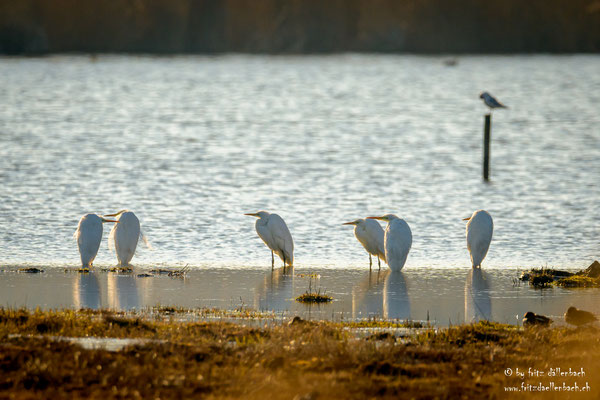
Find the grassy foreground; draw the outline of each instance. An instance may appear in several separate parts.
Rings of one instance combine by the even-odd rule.
[[[0,398],[141,398],[148,399],[167,398],[322,399],[407,398],[523,398],[522,394],[508,393],[505,388],[554,383],[555,387],[577,383],[579,388],[590,386],[590,392],[527,392],[527,398],[597,398],[600,391],[600,331],[594,327],[582,329],[558,328],[521,330],[513,326],[485,322],[440,330],[422,330],[402,339],[381,332],[366,338],[357,338],[351,326],[339,323],[295,321],[291,324],[279,324],[260,329],[224,322],[177,322],[173,320],[153,320],[103,311],[35,311],[0,309]],[[113,352],[105,350],[86,350],[76,344],[56,339],[60,337],[86,337],[143,338],[151,340]],[[581,377],[535,376],[535,371],[547,373],[557,369],[585,372]]]

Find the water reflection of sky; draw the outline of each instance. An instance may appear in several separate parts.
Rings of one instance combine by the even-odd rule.
[[[486,319],[516,324],[528,310],[547,315],[559,320],[569,305],[594,311],[600,304],[600,289],[569,290],[558,288],[539,290],[530,288],[527,284],[515,285],[512,279],[519,273],[515,269],[493,269],[485,270],[432,268],[428,269],[407,269],[395,274],[387,270],[351,269],[347,270],[314,268],[309,271],[274,269],[229,269],[217,268],[191,271],[186,278],[171,278],[166,276],[140,277],[135,274],[121,274],[97,271],[85,274],[50,268],[42,274],[23,274],[10,267],[0,273],[0,304],[13,307],[72,308],[108,308],[118,310],[140,310],[158,305],[168,305],[192,308],[202,307],[228,309],[243,307],[259,311],[271,311],[283,316],[301,315],[305,318],[343,320],[381,318],[421,321],[429,320],[438,326]],[[295,302],[294,298],[308,290],[309,286],[314,290],[320,290],[334,297],[333,303],[309,306]]]

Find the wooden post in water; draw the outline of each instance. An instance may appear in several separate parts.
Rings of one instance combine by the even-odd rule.
[[[490,145],[491,123],[491,113],[485,114],[484,133],[484,138],[483,161],[483,178],[485,181],[489,181],[489,173],[490,151]]]

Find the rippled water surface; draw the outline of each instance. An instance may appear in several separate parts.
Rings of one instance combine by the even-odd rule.
[[[155,250],[141,249],[133,260],[137,265],[270,266],[270,254],[254,233],[254,219],[242,214],[262,209],[278,213],[287,221],[296,243],[296,268],[365,266],[368,258],[348,228],[340,223],[373,214],[393,212],[406,219],[413,231],[413,246],[405,271],[430,267],[468,267],[462,218],[483,207],[495,218],[494,240],[484,266],[553,265],[583,268],[600,255],[600,56],[460,57],[456,67],[446,67],[440,57],[344,55],[317,57],[254,57],[246,56],[158,58],[125,56],[22,58],[0,58],[0,264],[38,263],[76,266],[80,261],[72,236],[80,216],[88,212],[109,213],[125,208],[135,211]],[[481,181],[481,145],[484,108],[477,96],[482,89],[490,91],[511,108],[493,113],[491,184]],[[97,265],[115,263],[106,245],[107,226]],[[267,275],[252,286],[269,286]],[[459,293],[464,290],[464,275],[456,283]],[[411,292],[411,316],[416,308]],[[422,309],[413,318],[424,319]]]

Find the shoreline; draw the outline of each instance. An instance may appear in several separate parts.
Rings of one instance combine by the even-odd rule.
[[[487,320],[519,326],[524,315],[530,311],[551,317],[557,326],[563,324],[563,315],[569,306],[595,311],[600,298],[599,281],[593,277],[575,277],[563,285],[564,279],[554,281],[548,273],[555,270],[541,270],[541,286],[536,275],[529,282],[522,279],[529,271],[525,269],[407,268],[400,273],[393,273],[386,269],[369,271],[368,267],[353,269],[288,269],[252,268],[234,269],[212,268],[136,268],[126,271],[98,268],[88,273],[79,272],[79,268],[15,268],[1,268],[0,303],[6,307],[49,310],[108,309],[142,314],[150,312],[158,306],[187,311],[187,316],[199,321],[210,310],[218,310],[218,317],[241,310],[248,312],[275,315],[278,319],[297,316],[310,320],[326,320],[336,322],[386,320],[444,327],[481,320]],[[326,304],[304,304],[296,300],[310,292],[329,296],[334,300]],[[536,300],[543,295],[545,301],[541,304]]]
[[[161,261],[154,263],[145,262],[132,265],[133,271],[147,271],[153,269],[168,269],[179,270],[187,266],[191,271],[208,270],[233,270],[272,271],[271,265],[257,263],[237,264],[222,262],[191,263],[183,262],[166,263]],[[594,260],[583,260],[576,263],[561,264],[563,263],[549,264],[522,263],[496,264],[482,267],[483,271],[494,271],[503,270],[526,271],[534,269],[555,269],[577,271],[587,268]],[[11,272],[21,268],[36,268],[54,270],[64,269],[69,270],[77,270],[81,268],[80,263],[74,261],[69,263],[59,262],[15,262],[11,261],[5,262],[0,261],[0,272]],[[369,271],[369,264],[359,260],[354,262],[346,261],[342,264],[328,263],[317,263],[295,264],[293,269],[305,272],[314,269],[318,270],[363,271]],[[472,266],[466,262],[460,263],[454,261],[446,265],[439,263],[423,263],[416,265],[408,265],[402,269],[403,273],[425,269],[442,270],[472,270]],[[115,263],[102,262],[92,267],[89,271],[106,272],[117,267]],[[380,272],[391,271],[389,267],[382,265]],[[279,265],[272,270],[280,270],[283,266]],[[375,273],[379,269],[375,267],[371,270]]]

